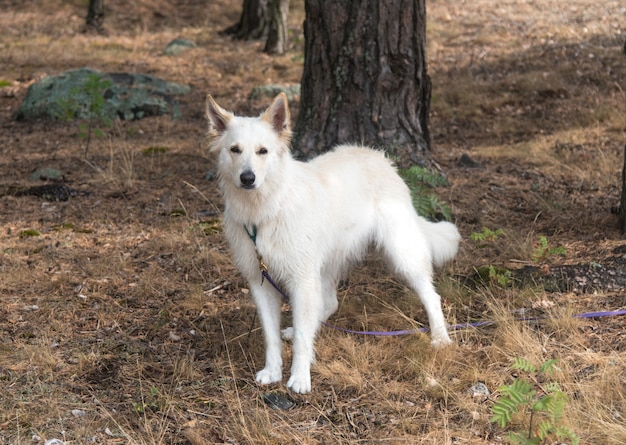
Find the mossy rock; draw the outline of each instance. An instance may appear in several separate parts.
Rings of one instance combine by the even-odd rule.
[[[89,108],[91,100],[85,86],[89,79],[95,75],[99,76],[108,85],[102,94],[105,100],[99,118],[110,120],[116,119],[131,120],[152,116],[171,114],[175,118],[182,118],[178,102],[172,96],[187,94],[190,90],[189,86],[167,81],[149,75],[130,73],[104,73],[88,68],[81,68],[45,78],[30,86],[24,99],[15,115],[15,120],[31,120],[40,118],[57,119],[77,118],[90,119]]]
[[[290,102],[296,98],[300,98],[301,90],[300,84],[287,85],[273,84],[269,84],[267,85],[263,85],[255,86],[250,94],[249,100],[257,100],[267,98],[273,98],[280,93],[285,93]]]
[[[190,49],[198,47],[193,41],[186,39],[178,38],[171,41],[164,50],[164,54],[172,56],[174,55],[178,55],[183,52]]]
[[[59,180],[63,178],[63,172],[55,168],[49,167],[44,167],[36,169],[31,175],[32,180]]]

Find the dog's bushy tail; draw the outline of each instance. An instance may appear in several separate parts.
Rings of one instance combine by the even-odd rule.
[[[458,251],[461,236],[456,226],[452,223],[443,221],[435,223],[421,219],[421,224],[426,234],[429,244],[434,265],[440,267],[454,258]]]

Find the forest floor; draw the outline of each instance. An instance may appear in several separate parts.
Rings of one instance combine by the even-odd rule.
[[[298,84],[303,64],[303,1],[291,2],[289,53],[276,57],[262,53],[263,42],[233,40],[218,33],[238,20],[241,2],[222,0],[207,2],[106,0],[105,36],[82,33],[86,2],[69,0],[5,1],[0,16],[0,295],[0,441],[5,444],[78,444],[331,443],[500,444],[509,432],[529,430],[530,415],[522,410],[505,429],[489,421],[500,386],[522,376],[510,368],[516,357],[538,363],[557,358],[558,371],[549,377],[569,396],[561,422],[588,444],[626,444],[626,317],[576,318],[575,314],[626,309],[626,290],[620,276],[626,268],[626,242],[610,209],[618,205],[626,128],[625,8],[621,0],[568,0],[480,1],[428,0],[428,65],[433,84],[430,127],[433,154],[450,183],[435,192],[450,205],[464,240],[457,260],[439,273],[437,283],[450,324],[489,320],[495,325],[454,331],[455,346],[434,352],[426,334],[390,338],[362,337],[323,328],[318,339],[311,395],[292,395],[283,384],[257,386],[253,376],[263,363],[262,337],[247,290],[231,261],[221,229],[222,202],[215,181],[207,177],[216,163],[206,150],[204,102],[207,93],[238,114],[258,114],[270,99],[248,100],[253,86],[271,83]],[[101,70],[145,73],[192,86],[192,92],[181,99],[182,120],[167,116],[102,126],[105,137],[92,139],[87,148],[77,122],[17,122],[12,118],[31,83],[45,76],[84,66]],[[372,254],[340,290],[340,310],[330,321],[345,328],[387,330],[424,326],[427,316],[408,290]],[[39,167],[61,170],[61,184],[82,192],[61,202],[15,192],[45,183],[31,176]],[[193,40],[198,46],[177,56],[164,56],[163,48],[177,36]],[[273,409],[267,396],[293,401],[291,410]],[[484,383],[491,395],[475,396],[469,388]]]

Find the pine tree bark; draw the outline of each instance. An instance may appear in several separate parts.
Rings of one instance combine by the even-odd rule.
[[[287,22],[289,6],[289,0],[269,0],[269,8],[268,12],[269,18],[269,26],[266,44],[264,51],[271,54],[282,54],[286,51],[287,33]]]
[[[426,21],[425,0],[350,0],[331,2],[320,0],[305,0],[306,18],[304,26],[305,42],[305,59],[301,85],[301,102],[300,111],[295,127],[294,150],[297,156],[306,158],[327,150],[337,143],[358,143],[383,148],[403,166],[417,164],[430,165],[430,142],[428,124],[431,84],[427,71],[425,48],[425,29]]]
[[[88,8],[88,12],[86,20],[85,32],[91,31],[95,31],[100,34],[104,33],[104,0],[89,0]]]
[[[264,38],[268,35],[269,21],[268,0],[244,0],[242,11],[239,22],[224,30],[221,34],[231,34],[240,40],[255,40]]]

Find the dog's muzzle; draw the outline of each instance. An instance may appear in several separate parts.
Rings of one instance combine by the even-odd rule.
[[[247,170],[240,174],[240,181],[242,188],[249,189],[253,189],[255,183],[256,177],[253,171]]]

